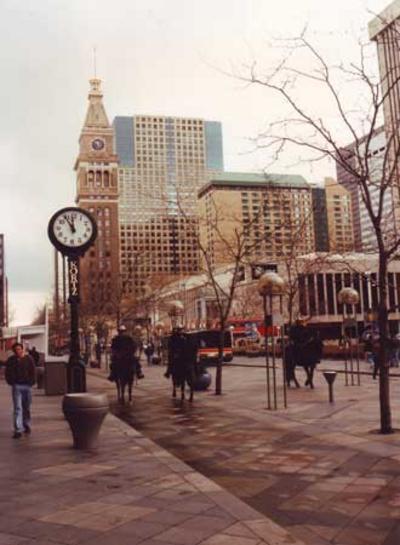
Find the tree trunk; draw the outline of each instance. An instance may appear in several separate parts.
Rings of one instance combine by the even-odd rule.
[[[387,291],[387,258],[381,251],[379,256],[378,291],[379,295],[378,310],[378,316],[379,338],[380,336],[378,361],[379,367],[379,390],[381,433],[386,434],[393,433],[391,412],[390,399],[390,386],[388,348],[389,331],[388,324]]]
[[[220,326],[219,344],[218,349],[218,357],[216,369],[216,376],[215,395],[222,395],[222,374],[223,358],[223,354],[225,335],[225,323],[221,323]]]

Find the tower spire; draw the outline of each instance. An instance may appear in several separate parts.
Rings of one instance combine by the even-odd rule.
[[[102,99],[103,95],[101,88],[101,80],[96,77],[89,79],[90,87],[88,96],[89,104],[84,125],[84,127],[90,128],[94,127],[99,128],[108,128],[110,126],[104,107]]]
[[[93,57],[94,73],[94,77],[96,80],[97,76],[97,63],[96,50],[96,46],[94,46],[93,49]]]

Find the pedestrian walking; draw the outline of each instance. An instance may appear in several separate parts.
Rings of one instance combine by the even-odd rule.
[[[22,343],[15,343],[12,347],[13,355],[8,358],[6,365],[6,370],[5,374],[6,382],[12,387],[12,396],[14,412],[14,431],[13,438],[17,439],[22,437],[22,433],[31,434],[31,417],[32,387],[35,383],[35,364],[33,358],[28,354],[25,353]]]
[[[148,365],[151,365],[152,361],[152,359],[155,349],[153,342],[150,339],[146,346],[145,344],[144,351],[144,352],[146,356]]]
[[[36,367],[40,365],[40,355],[35,346],[33,346],[31,350],[28,350],[29,355],[33,358]]]

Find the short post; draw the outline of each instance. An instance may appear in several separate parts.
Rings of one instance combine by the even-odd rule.
[[[329,392],[329,402],[334,404],[333,386],[337,373],[334,371],[324,371],[323,374],[328,384]]]

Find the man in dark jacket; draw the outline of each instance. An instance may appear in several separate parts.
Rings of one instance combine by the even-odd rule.
[[[21,437],[23,432],[27,434],[31,433],[31,419],[30,410],[32,398],[31,388],[35,383],[35,364],[31,356],[25,353],[22,343],[15,343],[12,348],[14,355],[10,356],[7,361],[5,375],[6,381],[12,388],[12,395],[14,410],[14,432],[13,437],[17,439]]]

